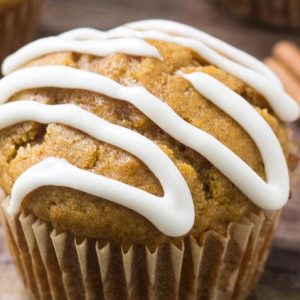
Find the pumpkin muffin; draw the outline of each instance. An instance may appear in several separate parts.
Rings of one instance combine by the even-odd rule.
[[[10,247],[28,290],[37,299],[175,299],[210,299],[213,295],[218,299],[244,299],[253,286],[263,266],[279,211],[269,212],[261,208],[252,201],[219,169],[201,153],[179,141],[172,133],[162,129],[151,117],[129,102],[87,89],[58,86],[49,81],[49,85],[41,84],[28,86],[24,85],[11,93],[3,107],[29,100],[40,104],[44,107],[71,104],[108,122],[125,128],[145,138],[157,147],[179,171],[190,192],[195,218],[192,226],[183,234],[169,234],[144,215],[128,207],[65,184],[42,184],[24,195],[17,214],[8,213],[8,208],[14,197],[14,187],[26,172],[49,158],[59,158],[78,168],[125,184],[158,197],[159,201],[166,201],[163,197],[166,193],[161,183],[145,162],[115,144],[102,141],[81,130],[56,122],[33,122],[33,119],[4,128],[0,132],[0,183],[6,195],[11,195],[12,199],[5,199],[3,213]],[[6,87],[5,80],[19,72],[37,72],[45,67],[62,67],[76,77],[74,71],[81,70],[80,74],[96,74],[109,79],[120,85],[130,87],[143,86],[146,91],[162,101],[184,121],[215,138],[251,168],[263,180],[267,179],[263,158],[253,138],[236,120],[206,97],[188,80],[180,74],[203,74],[215,79],[226,89],[245,99],[275,135],[281,146],[283,154],[291,172],[295,169],[295,158],[291,150],[285,127],[266,97],[252,86],[197,53],[194,48],[153,35],[143,40],[158,51],[160,57],[155,57],[113,51],[104,57],[75,49],[46,52],[34,58],[21,61],[15,71],[8,72],[9,61],[16,60],[25,48],[9,58],[3,67],[4,73],[9,73],[0,86],[0,91]],[[78,31],[78,37],[72,36],[75,31],[57,38],[58,42],[95,43],[94,30]],[[188,198],[183,194],[178,196],[178,200],[188,204]],[[179,217],[173,224],[180,226],[182,221]],[[141,145],[135,144],[137,151],[144,151]],[[112,38],[121,43],[116,33]],[[69,115],[70,120],[76,119],[76,115]],[[15,85],[19,86],[19,80],[15,79]],[[165,113],[157,110],[156,114]]]
[[[0,0],[0,34],[1,38],[0,47],[0,62],[10,53],[14,51],[26,43],[27,43],[33,38],[36,31],[37,24],[40,13],[41,7],[43,0]]]

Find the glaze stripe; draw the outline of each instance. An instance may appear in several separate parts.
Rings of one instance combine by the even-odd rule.
[[[178,44],[189,48],[193,50],[206,60],[245,82],[248,84],[260,93],[271,103],[273,108],[277,115],[281,117],[282,120],[287,122],[297,120],[299,113],[299,106],[285,91],[266,76],[232,61],[214,51],[201,42],[200,41],[188,38],[172,36],[160,32],[152,31],[136,31],[120,27],[112,31],[104,32],[93,30],[89,33],[89,38],[94,37],[102,40],[119,37],[128,38],[137,38],[159,40]],[[14,64],[15,56],[11,55],[4,64],[4,70],[6,68],[5,64]],[[22,56],[22,48],[18,54]],[[62,37],[68,37],[68,35],[62,35]],[[88,35],[88,30],[84,32]],[[73,31],[73,37],[76,32]],[[285,107],[283,111],[282,110],[283,105]]]
[[[137,30],[143,30],[152,31],[156,31],[181,37],[186,37],[200,41],[215,51],[225,55],[226,57],[267,77],[280,87],[283,87],[277,76],[263,63],[254,57],[248,54],[243,51],[232,46],[227,43],[204,32],[189,26],[172,21],[162,20],[148,20],[144,21],[140,21],[127,24],[105,32],[91,28],[81,28],[68,31],[60,35],[60,37],[77,40],[91,40],[109,38],[116,38],[120,36],[131,36],[134,29],[135,35],[136,35]]]
[[[279,143],[268,125],[246,101],[219,82],[208,75],[198,73],[184,76],[187,80],[192,82],[201,93],[203,88],[206,96],[229,114],[233,118],[242,123],[262,152],[267,174],[268,184],[263,181],[250,167],[229,149],[211,135],[195,127],[181,118],[165,103],[151,94],[144,87],[132,86],[123,86],[108,78],[97,74],[62,66],[48,66],[22,69],[7,76],[0,83],[0,99],[7,100],[12,95],[21,90],[45,87],[70,88],[82,89],[102,94],[117,99],[129,102],[146,115],[163,130],[183,144],[193,149],[202,155],[218,168],[224,174],[250,199],[262,208],[275,209],[282,206],[288,197],[289,187],[289,179],[283,175],[288,174],[286,163]],[[239,112],[245,109],[245,114],[240,117]],[[211,93],[214,89],[221,92]],[[253,122],[257,124],[257,128],[253,126]],[[274,153],[276,160],[272,161]],[[142,152],[143,148],[138,151]]]
[[[13,56],[7,58],[2,65],[2,72],[5,76],[14,71],[35,58],[49,54],[59,52],[75,52],[98,56],[106,56],[115,53],[122,53],[137,56],[145,56],[160,59],[160,54],[156,48],[143,40],[134,38],[121,38],[109,40],[104,40],[100,42],[95,40],[85,41],[67,40],[60,37],[51,37],[45,38],[33,42],[25,46],[13,54]]]
[[[263,160],[268,184],[268,187],[264,181],[254,177],[255,172],[243,172],[242,167],[235,164],[234,161],[229,161],[230,157],[226,157],[218,151],[214,156],[216,160],[211,162],[216,166],[223,165],[219,170],[222,172],[254,202],[255,204],[264,209],[271,210],[279,209],[285,204],[288,199],[289,191],[289,176],[287,164],[280,144],[276,136],[271,128],[268,124],[252,106],[242,97],[214,78],[207,74],[198,72],[189,74],[180,74],[193,85],[196,90],[230,116],[248,133],[255,143],[259,150]],[[255,187],[248,183],[248,181],[256,182]],[[264,201],[258,201],[255,199],[264,199]],[[212,145],[211,150],[216,146]],[[231,180],[235,177],[235,181]],[[222,159],[225,158],[225,163]],[[241,171],[238,175],[239,170]]]
[[[9,208],[9,213],[14,214],[18,213],[22,201],[27,194],[40,187],[52,185],[70,187],[114,202],[125,206],[148,218],[159,230],[170,236],[179,236],[190,230],[194,222],[194,208],[189,189],[183,177],[169,157],[153,142],[141,135],[129,129],[108,122],[99,117],[72,104],[56,105],[47,105],[32,101],[23,100],[0,105],[0,130],[18,123],[29,121],[33,121],[45,124],[58,123],[70,126],[91,136],[96,139],[116,146],[134,155],[146,164],[160,182],[164,191],[164,197],[158,197],[142,190],[112,179],[80,169],[61,159],[53,158],[42,161],[26,171],[18,178],[13,186]]]
[[[169,34],[185,37],[198,40],[204,43],[209,47],[222,54],[234,61],[240,64],[258,72],[270,78],[273,82],[282,87],[282,84],[277,76],[263,63],[254,57],[243,51],[223,41],[200,30],[187,25],[179,23],[174,21],[166,20],[155,19],[153,20],[144,20],[128,23],[123,26],[135,30],[153,30],[163,32]]]

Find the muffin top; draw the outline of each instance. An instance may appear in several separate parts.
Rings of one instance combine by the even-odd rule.
[[[29,44],[4,61],[3,72],[6,76],[0,83],[0,99],[3,104],[0,108],[0,184],[10,197],[9,212],[15,214],[22,210],[52,224],[58,230],[67,230],[79,237],[92,237],[105,241],[114,241],[124,244],[141,243],[153,247],[170,238],[176,240],[187,234],[192,234],[199,242],[206,231],[215,230],[225,235],[228,224],[263,209],[279,209],[288,200],[289,184],[287,162],[293,161],[282,121],[291,121],[298,117],[298,107],[283,90],[277,78],[265,66],[246,54],[213,37],[190,27],[174,22],[153,20],[133,23],[105,32],[88,29],[74,30],[57,37],[46,38]]]

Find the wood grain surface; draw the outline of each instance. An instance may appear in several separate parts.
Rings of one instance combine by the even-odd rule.
[[[232,18],[220,9],[217,0],[153,0],[149,1],[133,0],[111,0],[107,1],[101,0],[48,0],[45,4],[44,14],[39,29],[39,36],[53,35],[71,28],[83,26],[95,27],[101,29],[107,29],[129,21],[148,18],[166,18],[180,21],[192,25],[219,37],[240,48],[245,50],[262,59],[268,55],[273,44],[282,39],[288,39],[292,40],[300,45],[300,34],[296,32],[274,31],[269,28],[260,27],[253,24],[242,23]],[[258,285],[249,300],[292,300],[300,299],[300,184],[298,184],[288,204],[283,213],[276,235],[266,269]],[[21,300],[26,299],[25,292],[8,255],[3,240],[3,233],[0,225],[0,300]],[[296,141],[300,143],[300,129],[296,123],[293,127]]]

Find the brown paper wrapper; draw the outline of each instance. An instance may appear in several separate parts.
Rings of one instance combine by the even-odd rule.
[[[170,242],[162,244],[153,252],[141,245],[133,245],[126,251],[118,244],[112,242],[103,245],[94,239],[79,240],[67,232],[59,233],[49,224],[36,219],[32,214],[27,215],[23,212],[16,217],[12,217],[6,213],[7,199],[3,204],[1,209],[9,247],[14,260],[25,285],[30,294],[32,299],[75,300],[85,299],[89,300],[98,299],[120,300],[125,299],[207,299],[244,299],[255,284],[263,268],[268,252],[274,229],[279,216],[279,212],[269,213],[261,211],[258,215],[252,214],[238,222],[229,224],[226,238],[213,231],[206,232],[201,246],[193,237],[186,237],[179,248]]]
[[[36,29],[42,6],[43,0],[23,0],[9,6],[2,8],[0,3],[0,62],[10,53],[16,50],[23,45],[30,41],[34,36]]]
[[[223,5],[227,11],[240,18],[250,20],[274,27],[281,27],[293,29],[300,29],[300,0],[219,0]]]

